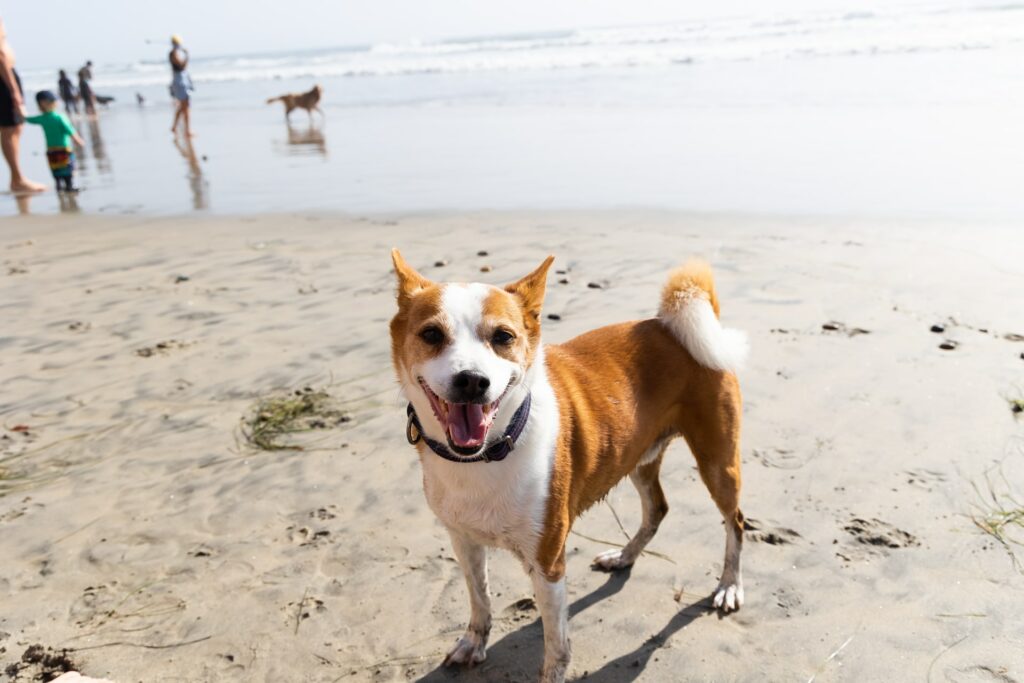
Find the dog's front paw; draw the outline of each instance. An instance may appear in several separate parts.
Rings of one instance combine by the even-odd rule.
[[[596,556],[593,560],[591,566],[598,569],[606,571],[612,571],[625,568],[631,566],[636,559],[622,549],[610,549]]]
[[[744,599],[744,593],[742,584],[735,582],[729,582],[723,581],[716,590],[713,599],[713,606],[723,612],[727,613],[733,611],[739,610],[743,603]]]
[[[448,654],[444,661],[443,666],[461,665],[471,667],[482,662],[486,659],[486,642],[481,635],[472,631],[467,631]]]

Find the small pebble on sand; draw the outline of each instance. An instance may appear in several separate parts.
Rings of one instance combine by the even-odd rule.
[[[947,350],[953,350],[957,348],[958,342],[951,340],[944,340],[939,346],[940,349]]]
[[[480,272],[491,272],[493,268],[489,265],[484,265],[480,267]]]
[[[552,313],[547,314],[547,319],[554,321],[560,321],[562,317],[558,314]]]
[[[592,289],[603,289],[604,287],[601,283],[595,282],[589,282],[587,286]]]
[[[569,284],[571,280],[567,277],[562,277],[557,281],[561,284]]]
[[[942,324],[933,324],[930,328],[931,333],[943,333],[945,330],[945,326]]]
[[[485,250],[481,250],[477,252],[477,256],[481,257],[485,257],[489,255],[489,253]]]
[[[447,265],[448,265],[448,261],[441,259],[443,260],[439,260],[435,261],[434,266],[437,267],[443,267]]]

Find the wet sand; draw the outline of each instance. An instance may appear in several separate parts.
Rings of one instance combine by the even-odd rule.
[[[180,219],[32,217],[5,221],[1,243],[4,284],[0,414],[0,668],[16,663],[30,645],[64,649],[83,674],[121,681],[459,681],[533,680],[541,660],[541,632],[527,580],[511,555],[495,553],[490,564],[495,623],[486,664],[458,675],[436,668],[469,616],[464,584],[445,534],[423,501],[419,462],[404,439],[404,410],[390,368],[387,325],[394,308],[388,248],[399,245],[409,261],[436,279],[511,281],[553,253],[569,284],[550,283],[544,337],[553,343],[605,323],[653,314],[665,271],[688,256],[704,256],[716,267],[725,323],[749,332],[753,356],[740,378],[745,398],[743,508],[753,524],[743,556],[747,602],[741,612],[721,619],[708,610],[724,546],[720,521],[683,442],[670,447],[662,478],[672,509],[646,555],[630,572],[610,575],[590,571],[590,558],[623,538],[612,509],[629,531],[639,523],[639,503],[627,483],[577,521],[568,556],[574,681],[741,681],[1022,680],[1024,581],[1004,547],[971,523],[987,475],[1000,494],[1024,480],[1024,422],[1016,420],[1008,400],[1024,390],[1023,250],[1017,233],[1008,228],[618,211],[427,214],[364,217],[322,214]],[[294,438],[305,450],[259,451],[246,446],[242,426],[260,397],[307,387],[326,390],[347,417]]]

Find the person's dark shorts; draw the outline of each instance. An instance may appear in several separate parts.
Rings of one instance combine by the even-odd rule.
[[[12,94],[3,79],[0,79],[0,127],[9,127],[21,125],[25,121],[19,110],[15,107]],[[20,78],[16,71],[12,70],[19,92],[23,98],[23,91]]]

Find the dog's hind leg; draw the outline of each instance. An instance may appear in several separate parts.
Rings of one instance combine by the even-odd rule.
[[[485,649],[491,626],[491,608],[488,588],[486,548],[455,530],[449,529],[455,555],[464,573],[471,603],[471,618],[466,631],[443,661],[445,666],[456,664],[472,666],[484,661],[486,657]]]
[[[729,373],[717,373],[717,377],[708,379],[705,387],[696,390],[693,402],[688,402],[681,421],[681,430],[696,460],[701,477],[724,519],[726,540],[724,564],[719,585],[714,594],[713,605],[726,612],[739,609],[744,599],[740,561],[742,547],[744,519],[739,506],[739,497],[741,485],[741,458],[739,445],[741,410],[741,395],[735,376]]]
[[[664,439],[654,444],[629,476],[640,495],[642,510],[642,521],[639,529],[623,548],[608,550],[598,555],[592,562],[592,567],[610,571],[627,567],[632,565],[655,534],[661,522],[668,512],[668,505],[659,480],[660,469],[664,453],[669,443],[669,439]]]

